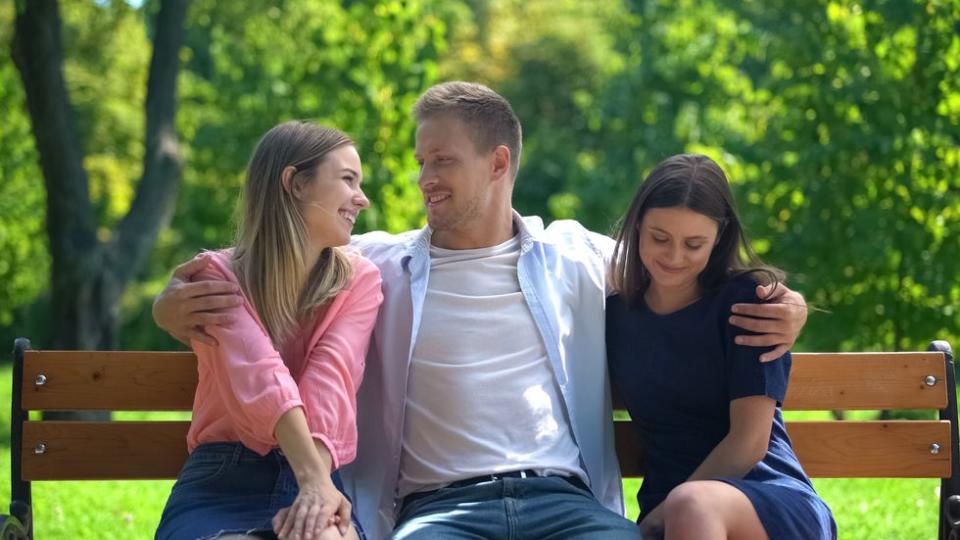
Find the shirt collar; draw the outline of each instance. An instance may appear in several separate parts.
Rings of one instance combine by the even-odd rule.
[[[549,243],[544,233],[543,220],[537,216],[522,217],[517,211],[513,209],[512,214],[513,225],[519,234],[521,255],[531,249],[536,242]],[[427,224],[407,242],[402,262],[403,269],[408,269],[409,261],[413,258],[429,257],[430,242],[432,237],[432,229]]]

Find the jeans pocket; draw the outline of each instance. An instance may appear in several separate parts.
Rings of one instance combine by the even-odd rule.
[[[177,478],[174,489],[195,486],[215,479],[222,475],[226,470],[230,460],[229,456],[211,456],[207,455],[200,459],[194,459],[194,455],[188,459]]]
[[[419,514],[423,506],[443,499],[445,497],[461,488],[453,488],[446,486],[435,490],[408,495],[404,500],[396,519],[397,525]]]

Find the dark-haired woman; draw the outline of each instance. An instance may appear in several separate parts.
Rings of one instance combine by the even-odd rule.
[[[736,345],[737,332],[728,320],[732,304],[761,301],[782,276],[780,270],[762,265],[752,252],[742,230],[727,179],[718,165],[703,155],[677,155],[659,164],[641,185],[618,232],[610,280],[618,294],[609,299],[607,313],[607,348],[612,379],[624,397],[634,425],[647,445],[647,473],[637,498],[641,506],[640,525],[645,538],[690,539],[807,539],[836,538],[836,527],[829,508],[818,496],[794,454],[779,409],[786,392],[791,360],[789,352],[773,362],[758,361],[764,350]]]

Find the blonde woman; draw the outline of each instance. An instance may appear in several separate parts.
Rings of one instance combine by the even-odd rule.
[[[356,391],[361,381],[368,341],[382,298],[379,272],[370,261],[345,249],[358,213],[370,204],[361,190],[361,161],[353,144],[344,133],[309,122],[293,121],[274,127],[262,138],[251,159],[246,176],[243,213],[235,248],[199,254],[194,264],[204,267],[193,279],[234,283],[243,300],[226,311],[231,323],[209,328],[213,343],[191,341],[199,362],[199,381],[187,443],[190,455],[172,490],[156,533],[158,539],[239,538],[323,539],[364,537],[351,515],[351,504],[341,491],[336,469],[356,457]]]

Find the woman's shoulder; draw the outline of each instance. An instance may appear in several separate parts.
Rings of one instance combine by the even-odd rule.
[[[376,264],[366,257],[357,249],[350,247],[345,247],[344,252],[350,261],[352,268],[352,276],[348,289],[362,289],[380,285],[381,279],[380,271]]]
[[[618,320],[637,315],[635,314],[640,311],[636,305],[632,305],[624,294],[618,292],[607,297],[606,302],[606,311],[608,320]]]
[[[758,296],[756,290],[760,282],[751,273],[743,273],[732,276],[722,284],[721,284],[717,293],[724,303],[731,304],[742,302],[748,302],[755,303],[763,301]]]
[[[349,247],[343,248],[353,267],[355,276],[367,278],[374,275],[379,276],[380,272],[376,264],[361,253],[358,249]]]
[[[622,293],[616,292],[607,297],[606,301],[608,310],[612,308],[615,309],[621,309],[624,304],[624,299]]]

